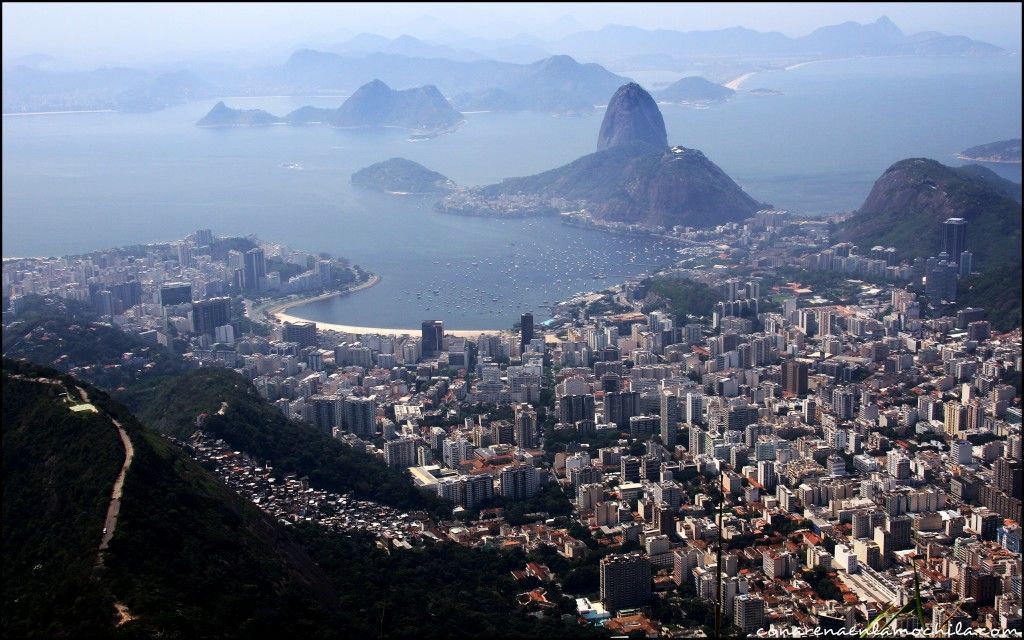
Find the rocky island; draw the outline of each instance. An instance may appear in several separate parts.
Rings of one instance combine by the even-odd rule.
[[[675,103],[701,103],[720,102],[733,97],[736,92],[732,89],[712,82],[700,76],[689,76],[681,79],[659,91],[655,94],[659,101]]]
[[[378,79],[362,86],[337,109],[332,109],[304,106],[282,117],[257,109],[244,110],[227,107],[224,102],[219,102],[196,125],[204,127],[259,126],[275,124],[291,124],[295,125],[320,124],[349,128],[376,127],[397,127],[420,131],[445,132],[462,122],[463,116],[453,108],[436,87],[429,85],[403,90],[393,90]]]
[[[498,216],[540,215],[572,212],[600,225],[610,226],[635,225],[648,228],[670,228],[674,226],[708,227],[743,220],[765,206],[752,198],[700,151],[679,146],[669,147],[663,118],[653,98],[637,84],[630,83],[619,88],[609,102],[597,141],[597,151],[561,167],[531,176],[507,179],[498,184],[459,190],[437,204],[440,210],[452,213]]]
[[[197,122],[197,126],[204,127],[262,126],[283,123],[282,119],[263,110],[255,109],[235,109],[226,106],[224,102],[220,101],[201,119]]]
[[[958,159],[977,162],[994,163],[1021,164],[1021,138],[995,142],[971,147],[957,154]]]
[[[398,195],[444,193],[452,191],[456,186],[450,179],[415,162],[404,158],[393,158],[371,165],[352,174],[351,181],[354,186]]]

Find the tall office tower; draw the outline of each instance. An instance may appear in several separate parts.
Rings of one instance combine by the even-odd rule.
[[[532,449],[539,446],[537,428],[537,415],[535,410],[527,404],[521,404],[516,406],[515,415],[515,432],[516,442],[519,447],[525,449]]]
[[[197,302],[193,304],[191,315],[193,332],[199,334],[214,336],[216,327],[222,326],[230,322],[230,297],[220,297]]]
[[[998,489],[1013,498],[1021,499],[1022,495],[1022,462],[1019,460],[1012,460],[1005,458],[1000,458],[995,461],[994,467],[995,475],[995,484]]]
[[[595,397],[591,394],[583,395],[566,395],[559,398],[558,405],[558,421],[565,424],[574,424],[581,420],[593,420],[595,415]]]
[[[754,634],[764,626],[764,602],[760,597],[747,593],[735,596],[733,601],[734,619],[734,625],[748,635]]]
[[[376,396],[362,397],[351,396],[344,399],[343,404],[342,426],[352,433],[362,438],[373,438],[376,434]]]
[[[520,353],[524,352],[527,345],[529,345],[534,336],[534,318],[532,313],[529,312],[522,314],[520,326]]]
[[[685,409],[684,421],[693,424],[704,425],[703,410],[703,395],[699,393],[692,393],[687,393],[685,404]]]
[[[243,290],[257,292],[262,289],[264,280],[266,275],[265,254],[262,248],[257,247],[245,252],[244,257],[243,282]]]
[[[619,610],[644,606],[651,600],[651,565],[647,558],[638,553],[611,554],[600,561],[600,594],[602,603],[609,612],[618,612]]]
[[[968,278],[971,274],[972,270],[973,254],[969,251],[964,250],[959,257],[959,276],[961,279]]]
[[[943,224],[943,243],[941,249],[944,252],[954,260],[958,260],[959,256],[966,250],[966,244],[967,222],[964,218],[948,218]]]
[[[841,420],[847,420],[855,418],[854,406],[855,407],[856,396],[853,390],[845,387],[840,387],[833,390],[832,401],[833,411],[837,418]]]
[[[614,423],[619,429],[624,430],[629,429],[629,418],[640,414],[640,392],[606,392],[604,396],[605,423]]]
[[[808,390],[808,365],[794,360],[787,360],[782,365],[782,372],[784,391],[799,396],[806,394]]]
[[[186,242],[178,242],[174,244],[178,261],[181,268],[185,268],[194,266],[194,262],[191,245]]]
[[[531,464],[509,466],[500,473],[501,495],[506,498],[518,500],[528,498],[536,495],[539,489],[538,474],[537,468]]]
[[[955,258],[949,257],[943,252],[937,257],[928,258],[926,262],[926,278],[925,289],[926,295],[935,300],[941,300],[954,301],[957,296],[957,277],[959,273],[959,267]]]
[[[660,423],[661,437],[663,445],[670,448],[675,446],[677,439],[677,435],[678,423],[681,422],[679,397],[675,391],[668,389],[662,389],[660,396]]]
[[[390,467],[398,469],[405,469],[416,465],[416,447],[418,442],[417,438],[405,437],[385,442],[384,447],[385,462]]]
[[[161,305],[175,305],[188,303],[192,301],[192,284],[185,282],[169,282],[162,285],[160,289],[160,299]]]
[[[443,323],[441,320],[428,320],[421,323],[421,332],[422,346],[421,350],[423,358],[433,357],[443,350],[443,338],[444,334]]]
[[[213,244],[213,235],[211,229],[200,229],[195,231],[193,235],[196,246],[208,246]]]
[[[298,343],[301,347],[314,346],[318,346],[317,331],[315,322],[299,322],[295,323],[285,322],[283,328],[282,336],[284,341]]]

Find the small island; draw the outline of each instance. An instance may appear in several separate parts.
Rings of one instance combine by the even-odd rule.
[[[736,92],[732,89],[712,82],[700,76],[689,76],[681,79],[655,93],[658,101],[687,104],[694,103],[709,103],[725,101],[734,96]]]
[[[351,178],[352,184],[357,187],[399,195],[448,193],[454,190],[456,185],[449,179],[440,173],[431,170],[416,162],[402,158],[393,158],[372,165],[355,172]]]
[[[1011,164],[1021,164],[1021,138],[989,143],[972,147],[965,150],[955,156],[962,160],[988,163]]]
[[[265,126],[280,123],[284,120],[265,111],[257,109],[235,109],[226,106],[224,102],[220,101],[201,119],[196,123],[199,127]]]

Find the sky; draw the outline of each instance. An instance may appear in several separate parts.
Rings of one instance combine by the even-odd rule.
[[[802,36],[821,26],[847,21],[870,22],[886,14],[905,32],[932,31],[968,36],[1020,52],[1021,46],[1021,3],[694,3],[389,3],[274,4],[250,3],[97,3],[81,4],[4,2],[2,9],[3,58],[39,54],[85,63],[99,62],[127,64],[230,51],[282,52],[304,44],[341,42],[362,31],[395,37],[404,33],[435,41],[454,30],[470,36],[501,38],[525,33],[547,40],[574,31],[618,24],[654,29],[701,30],[741,26],[761,31],[778,31],[790,36]]]

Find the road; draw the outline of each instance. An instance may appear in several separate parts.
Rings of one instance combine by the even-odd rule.
[[[122,425],[116,420],[111,417],[111,421],[118,430],[120,437],[125,449],[125,459],[120,472],[115,481],[113,487],[111,500],[109,504],[104,524],[104,530],[99,547],[97,565],[103,565],[103,557],[102,552],[107,549],[116,529],[120,508],[124,481],[134,457],[134,449],[131,441]],[[89,395],[82,387],[76,387],[83,402],[90,403]]]

